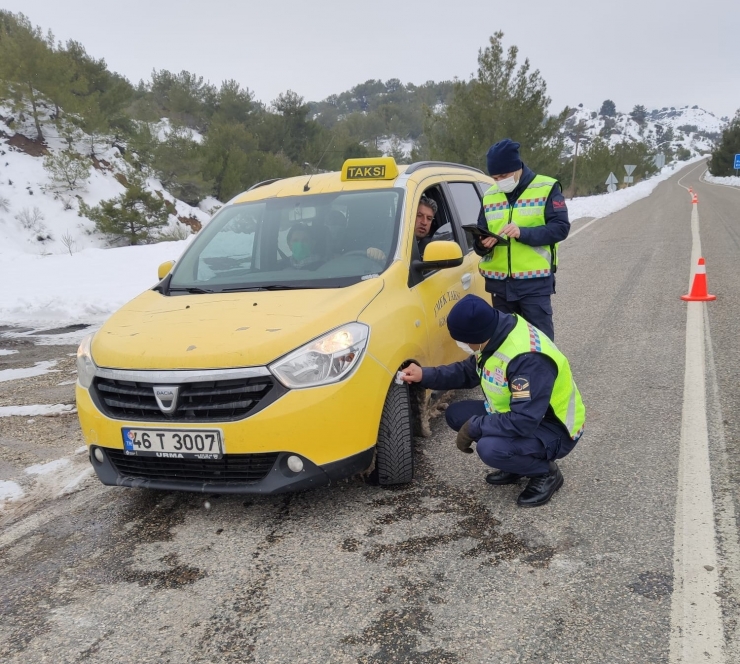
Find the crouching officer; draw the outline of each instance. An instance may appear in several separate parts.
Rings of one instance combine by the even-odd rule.
[[[585,421],[585,408],[572,376],[568,360],[548,337],[521,317],[496,311],[484,300],[474,295],[467,295],[455,304],[447,317],[447,327],[452,338],[474,356],[455,364],[432,368],[412,364],[402,371],[404,381],[435,390],[468,389],[480,384],[486,401],[464,401],[451,404],[446,411],[447,424],[458,432],[457,447],[464,452],[472,452],[471,445],[477,440],[476,452],[484,463],[498,470],[487,475],[486,481],[493,485],[514,484],[524,477],[531,478],[516,502],[522,507],[534,507],[546,504],[563,484],[563,476],[555,461],[570,453],[582,435]]]

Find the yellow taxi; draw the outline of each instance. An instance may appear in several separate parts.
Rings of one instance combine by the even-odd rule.
[[[221,493],[272,493],[308,489],[362,473],[382,485],[408,483],[414,475],[413,435],[424,390],[395,382],[397,371],[411,361],[427,366],[462,360],[463,353],[448,336],[445,323],[452,304],[470,292],[486,297],[472,238],[461,225],[477,223],[483,192],[494,182],[477,169],[445,162],[419,162],[405,167],[388,157],[347,160],[340,171],[259,183],[222,207],[177,260],[159,266],[159,283],[114,313],[96,333],[83,340],[78,351],[76,397],[80,423],[96,475],[106,485]],[[417,237],[416,218],[421,202],[423,211],[437,207],[426,237]]]

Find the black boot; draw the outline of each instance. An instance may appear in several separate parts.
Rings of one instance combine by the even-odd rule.
[[[486,477],[486,482],[493,485],[505,485],[517,483],[521,479],[521,475],[516,474],[500,470],[496,470],[495,472],[489,473]]]
[[[519,496],[517,500],[518,505],[524,507],[535,507],[546,504],[563,484],[564,480],[561,471],[555,462],[551,461],[549,464],[549,474],[532,477],[524,490]]]

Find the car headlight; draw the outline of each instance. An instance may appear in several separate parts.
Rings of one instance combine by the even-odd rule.
[[[366,347],[369,336],[369,327],[360,323],[350,323],[334,330],[299,348],[269,366],[274,375],[288,388],[299,388],[319,386],[337,382],[348,376],[358,364]]]
[[[76,361],[78,381],[81,386],[86,389],[89,388],[95,375],[96,366],[92,358],[91,349],[91,342],[94,335],[90,334],[82,340],[78,348]]]

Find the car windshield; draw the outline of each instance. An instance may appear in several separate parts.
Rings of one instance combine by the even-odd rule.
[[[219,292],[245,290],[343,287],[383,272],[389,266],[396,244],[403,191],[399,189],[377,190],[275,198],[224,207],[203,229],[175,266],[168,287],[169,292]]]

